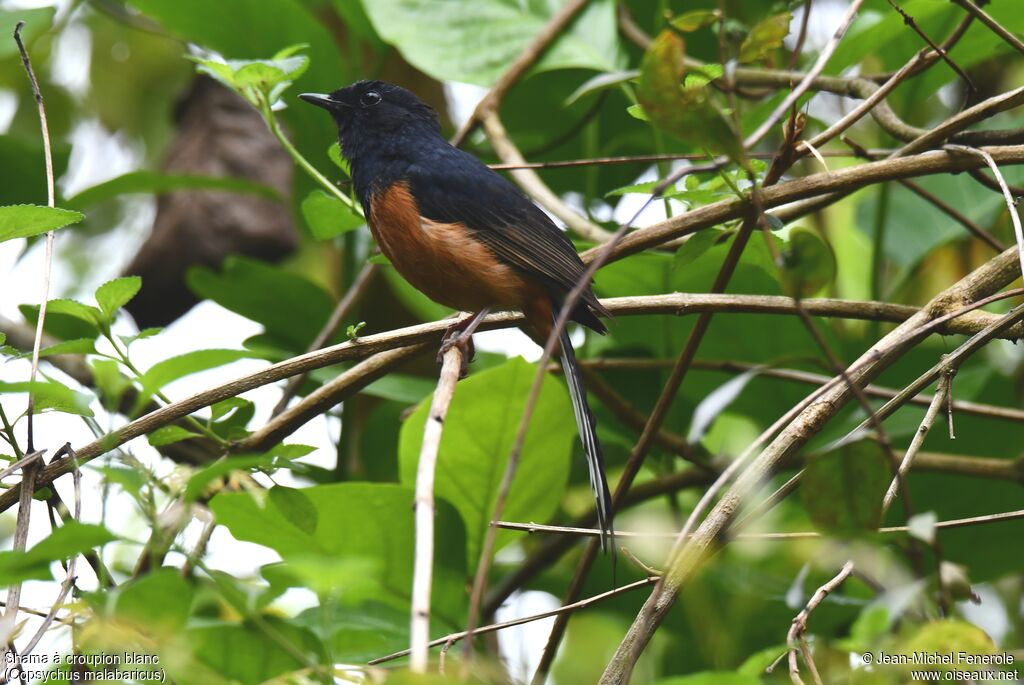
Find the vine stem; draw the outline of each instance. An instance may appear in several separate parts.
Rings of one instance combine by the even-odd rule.
[[[349,196],[344,193],[305,158],[291,142],[281,129],[268,103],[264,101],[261,108],[265,120],[269,129],[296,163],[302,169],[321,186],[347,207],[361,216],[365,216],[362,210]]]

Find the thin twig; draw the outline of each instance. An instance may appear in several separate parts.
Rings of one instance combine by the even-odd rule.
[[[13,35],[36,102],[44,151],[46,173],[48,206],[55,207],[55,188],[51,146],[44,100],[33,70],[30,58],[21,37],[24,22],[18,20]],[[33,346],[29,382],[34,383],[38,373],[40,353],[51,279],[54,233],[52,229],[46,233],[44,262],[42,276],[42,293]],[[35,461],[25,465],[19,490],[20,496],[13,550],[22,552],[26,548],[32,501],[39,468]],[[22,585],[20,581],[8,588],[7,607],[3,616],[6,645],[10,647],[10,636],[16,624]],[[27,420],[27,453],[35,452],[34,434],[35,393],[31,388],[28,397]]]
[[[425,673],[427,669],[434,543],[434,480],[444,421],[455,391],[463,363],[463,354],[459,346],[452,346],[445,352],[437,386],[435,390],[424,429],[417,470],[414,505],[415,529],[415,551],[411,609],[410,638],[410,668],[415,673]]]
[[[85,463],[129,441],[219,401],[299,373],[354,359],[363,359],[388,350],[414,353],[408,346],[435,342],[451,324],[450,319],[403,328],[342,343],[289,359],[157,409],[75,450],[80,462]],[[707,311],[727,311],[753,313],[793,314],[794,310],[791,298],[772,296],[716,295],[676,293],[669,295],[604,299],[601,303],[617,316],[665,313],[686,314]],[[809,299],[802,303],[815,316],[831,316],[895,322],[903,322],[921,312],[912,306],[881,303],[824,299]],[[974,334],[1000,318],[987,312],[975,312],[935,328],[937,332]],[[272,435],[271,426],[283,428],[301,423],[288,420],[291,411],[309,411],[313,405],[304,402],[312,397],[329,398],[331,388],[325,386],[315,392],[252,435],[267,439]],[[481,325],[481,331],[522,325],[523,318],[520,314],[501,313],[489,316]],[[45,486],[71,470],[70,460],[62,459],[45,467],[39,476],[37,487]],[[0,495],[0,512],[17,503],[17,493],[9,490]],[[1012,340],[1020,337],[1024,329],[1012,326],[1000,331],[999,336]],[[355,383],[364,380],[351,370],[344,382]],[[369,368],[380,374],[381,365],[367,361]],[[237,444],[251,446],[252,442],[244,440]]]
[[[658,578],[649,577],[585,599],[568,606],[564,606],[542,613],[476,628],[473,632],[477,634],[485,634],[528,623],[584,608],[608,599],[651,584]],[[469,635],[469,631],[460,631],[433,640],[428,643],[428,647],[434,647],[456,642],[463,639]],[[368,665],[375,665],[406,656],[410,654],[410,650],[402,650],[397,652],[368,661]]]
[[[323,348],[327,342],[336,332],[355,304],[364,296],[374,276],[380,268],[378,264],[370,262],[366,264],[354,279],[351,286],[338,303],[329,318],[306,351],[310,352]],[[271,413],[271,417],[276,417],[284,411],[306,377],[305,372],[292,378],[282,392],[282,396]]]
[[[997,21],[977,5],[970,0],[952,0],[958,5],[963,8],[980,21],[1016,50],[1024,54],[1024,42],[1006,29]]]
[[[794,618],[787,636],[787,642],[790,648],[789,657],[789,671],[793,684],[801,683],[797,653],[798,649],[814,676],[816,671],[811,653],[804,637],[810,615],[826,596],[840,586],[854,572],[855,564],[854,560],[849,560],[831,580],[819,588],[803,610]],[[885,516],[897,494],[897,490],[912,465],[944,402],[950,374],[940,376],[939,384],[932,401],[913,438],[881,503],[881,515]]]
[[[858,12],[863,0],[854,0],[850,4],[845,15],[833,34],[822,50],[814,64],[804,77],[797,85],[750,136],[744,141],[744,148],[753,148],[776,124],[781,118],[789,113],[790,109],[811,87],[813,81],[824,69]]]
[[[1014,230],[1022,271],[1024,273],[1024,230],[1017,210],[1016,203],[998,166],[992,155],[983,149],[967,147],[958,145],[946,145],[946,149],[959,151],[981,157],[992,171],[1002,191]]]
[[[801,446],[850,401],[851,396],[844,384],[835,384],[799,413],[762,451],[718,502],[688,542],[675,554],[663,580],[658,584],[636,618],[600,681],[605,685],[624,683],[633,664],[673,604],[680,589],[701,566],[703,561],[716,551],[722,535],[732,523],[743,501],[776,469],[783,459]],[[922,312],[890,332],[853,365],[859,369],[853,379],[859,384],[865,384],[898,358],[921,337],[917,330],[955,303],[975,301],[991,294],[1020,275],[1015,252],[1007,250],[932,299]],[[1019,312],[1013,313],[985,333],[986,337],[970,342],[976,350],[1002,327],[1010,325],[1019,317],[1024,318],[1024,308]]]
[[[590,0],[573,0],[561,8],[537,34],[516,58],[491,89],[478,104],[469,118],[452,138],[451,143],[459,147],[485,118],[487,114],[496,111],[509,91],[543,55],[551,45],[587,5]]]
[[[601,530],[594,528],[546,525],[542,524],[500,521],[491,523],[495,527],[506,530],[520,531],[532,534],[541,533],[585,537],[600,537]],[[935,523],[935,529],[951,529],[1024,519],[1024,509],[1007,512],[941,521]],[[792,532],[738,533],[731,538],[741,541],[783,541],[816,539],[823,537],[821,533],[816,531],[795,531]],[[678,532],[649,532],[616,530],[616,536],[623,538],[652,539],[673,539],[678,536]],[[891,526],[878,529],[877,534],[889,535],[910,533],[911,528],[907,526]],[[917,452],[921,456],[926,456],[926,452]]]
[[[575,233],[581,237],[602,244],[611,238],[611,233],[591,222],[564,203],[561,198],[548,187],[536,172],[523,166],[526,161],[507,133],[496,111],[488,111],[483,116],[481,122],[495,151],[500,159],[507,164],[517,165],[517,169],[511,172],[513,179],[536,201],[564,223]]]
[[[905,24],[921,37],[937,55],[939,55],[964,82],[969,90],[973,93],[978,90],[970,78],[949,56],[946,50],[938,45],[921,29],[912,16],[907,13],[902,7],[893,0],[888,0],[889,5],[899,13],[903,19]]]

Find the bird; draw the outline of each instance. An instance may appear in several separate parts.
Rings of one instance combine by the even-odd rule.
[[[341,154],[348,160],[354,191],[363,208],[370,229],[382,253],[410,284],[438,303],[472,315],[450,328],[438,358],[453,344],[470,345],[472,332],[490,309],[522,311],[527,334],[544,346],[569,292],[580,282],[586,269],[570,239],[549,217],[513,184],[471,154],[450,144],[442,135],[437,113],[409,90],[378,80],[363,80],[327,94],[303,93],[297,97],[330,113],[337,125]],[[613,511],[595,417],[588,403],[583,375],[565,327],[559,335],[558,351],[587,464],[596,507],[602,549],[606,551],[614,544]],[[571,312],[570,319],[604,335],[608,330],[598,316],[611,317],[587,283]]]

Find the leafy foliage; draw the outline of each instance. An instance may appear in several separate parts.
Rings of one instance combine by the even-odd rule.
[[[69,560],[78,557],[70,596],[56,614],[76,629],[53,634],[56,652],[69,655],[142,654],[160,658],[139,668],[183,684],[324,682],[351,677],[410,683],[404,664],[371,672],[365,662],[409,647],[414,550],[413,487],[436,378],[433,343],[420,328],[401,334],[432,349],[396,365],[371,355],[388,332],[452,314],[417,291],[373,248],[330,117],[297,101],[299,91],[328,92],[359,78],[384,78],[408,86],[437,109],[445,132],[456,130],[473,103],[461,83],[491,88],[568,3],[558,0],[128,0],[123,5],[84,3],[66,17],[50,9],[0,10],[5,36],[20,18],[44,96],[53,137],[59,208],[46,207],[46,177],[35,106],[12,41],[0,41],[0,90],[13,113],[0,136],[0,256],[11,266],[0,303],[0,461],[12,465],[28,452],[26,406],[31,392],[35,410],[32,449],[46,450],[36,498],[53,504],[55,526],[47,531],[42,501],[32,508],[28,551],[0,550],[0,584],[36,581],[55,594]],[[676,534],[714,478],[815,387],[818,376],[872,353],[900,318],[1016,242],[1005,199],[968,172],[843,186],[825,209],[801,210],[822,185],[862,164],[838,138],[820,147],[825,164],[796,147],[778,158],[783,120],[752,150],[742,144],[813,64],[834,28],[810,23],[802,54],[792,55],[808,2],[590,0],[500,97],[497,110],[510,138],[546,186],[590,221],[610,231],[629,219],[669,173],[693,164],[630,229],[690,227],[648,250],[610,261],[596,274],[596,293],[641,308],[666,295],[684,303],[613,318],[606,336],[575,333],[612,485],[618,481],[691,336],[705,331],[627,498],[616,513],[617,530]],[[780,469],[725,517],[743,529],[718,535],[636,664],[632,682],[660,685],[746,685],[787,681],[787,635],[794,617],[849,558],[860,571],[813,608],[806,637],[822,682],[906,683],[910,668],[856,663],[864,654],[1019,652],[1023,520],[1018,517],[947,527],[942,522],[1021,510],[1021,350],[994,340],[958,369],[952,385],[952,428],[933,426],[896,502],[883,517],[880,504],[893,475],[882,439],[900,456],[922,424],[923,407],[907,404],[884,421],[886,436],[848,434],[865,416],[854,400],[821,426],[785,424],[791,442]],[[436,474],[430,638],[466,629],[472,581],[482,562],[489,563],[481,624],[555,605],[580,569],[583,545],[561,535],[499,530],[494,559],[480,560],[502,478],[537,369],[508,338],[477,337],[480,349],[446,413]],[[845,134],[881,161],[918,133],[1017,85],[1022,59],[1012,46],[953,2],[902,0],[920,34],[885,0],[867,0],[811,90],[795,105],[806,141],[850,110],[849,99],[898,70],[933,38],[972,80],[975,92],[945,60],[934,59],[885,96],[889,117],[865,117]],[[203,310],[161,329],[135,329],[125,308],[141,290],[138,277],[117,274],[156,197],[188,190],[216,191],[226,212],[251,195],[286,205],[306,228],[295,256],[275,265],[241,254],[205,261],[184,276]],[[294,189],[284,194],[250,178],[170,172],[177,99],[197,71],[239,96],[238,107],[253,107],[297,165]],[[546,373],[501,519],[523,523],[592,527],[592,499],[564,380]],[[650,589],[604,597],[573,617],[548,680],[556,684],[598,681]],[[580,597],[603,595],[670,564],[671,538],[621,536],[617,561],[601,556],[580,584]],[[476,639],[473,677],[482,682],[528,682],[517,656],[533,658],[548,629],[533,622]],[[873,382],[902,389],[967,338],[946,333],[905,342]],[[60,230],[36,381],[27,380],[39,302],[41,234]],[[1024,20],[1014,0],[977,4],[1019,38]],[[1014,142],[1024,119],[1012,108],[968,128],[1002,130]],[[337,308],[365,264],[378,264],[380,274],[344,312]],[[510,155],[477,130],[464,146],[490,163]],[[83,477],[81,521],[70,520],[71,476],[47,476],[77,466]],[[809,308],[858,304],[857,316],[795,316],[796,299]],[[310,346],[324,337],[354,358],[326,367]],[[763,501],[803,467],[799,491],[764,507]],[[962,325],[1011,310],[1002,300],[955,319]],[[447,650],[448,674],[415,682],[459,682],[458,647]],[[23,647],[40,618],[19,614],[15,645]],[[5,477],[0,501],[17,506],[19,473]],[[127,154],[116,155],[88,140],[91,126]],[[1024,181],[1021,168],[999,162],[1013,193]],[[780,206],[758,204],[782,188],[802,188]],[[717,284],[713,319],[696,324]],[[739,228],[753,211],[760,219],[749,238]],[[726,207],[726,221],[689,223]],[[721,273],[745,240],[727,284]],[[811,413],[832,411],[831,401],[811,404]],[[869,392],[874,407],[893,393]]]

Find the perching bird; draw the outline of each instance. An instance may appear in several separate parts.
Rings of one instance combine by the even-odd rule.
[[[492,308],[522,311],[532,337],[544,345],[567,295],[586,270],[571,241],[552,221],[511,183],[470,154],[452,146],[442,137],[436,113],[408,90],[380,81],[361,81],[327,95],[307,93],[298,97],[331,113],[338,127],[341,151],[350,163],[353,185],[380,250],[407,281],[435,301],[458,310],[477,313],[454,327],[466,332],[451,331],[445,345],[466,341],[483,313]],[[606,549],[613,534],[611,502],[594,416],[587,403],[585,386],[568,334],[562,330],[559,351],[589,469],[590,481],[596,500],[602,547]],[[602,334],[607,330],[597,315],[610,316],[587,285],[570,318]]]

